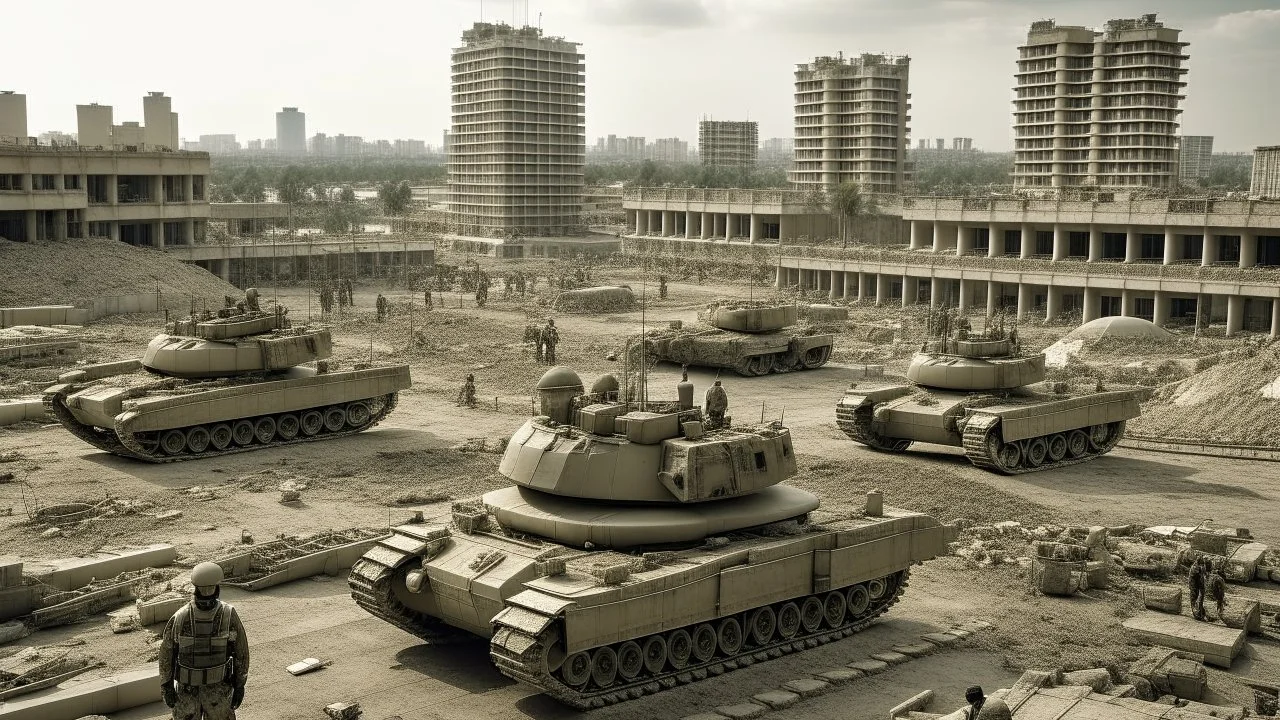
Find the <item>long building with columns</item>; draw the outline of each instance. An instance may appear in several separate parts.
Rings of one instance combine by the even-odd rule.
[[[1094,200],[1046,200],[990,197],[904,198],[903,217],[911,227],[908,247],[866,248],[827,252],[828,257],[782,257],[778,264],[777,285],[825,290],[833,297],[888,303],[946,305],[989,315],[1013,307],[1021,320],[1038,314],[1050,321],[1077,310],[1084,322],[1105,316],[1138,316],[1160,324],[1224,320],[1228,335],[1244,330],[1280,335],[1280,201],[1191,199],[1141,199],[1121,193],[1099,193]]]

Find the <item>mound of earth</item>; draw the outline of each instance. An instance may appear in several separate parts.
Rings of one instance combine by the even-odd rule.
[[[103,238],[36,243],[0,242],[0,307],[54,304],[82,305],[97,297],[159,291],[168,299],[187,299],[193,295],[220,306],[225,295],[239,296],[240,291],[204,269],[184,263],[161,251],[137,247]]]
[[[629,310],[635,306],[635,296],[629,286],[600,286],[564,291],[559,294],[554,304],[555,310],[585,312],[611,312]]]
[[[1065,336],[1063,341],[1083,340],[1086,344],[1104,338],[1135,337],[1173,339],[1175,335],[1149,321],[1141,318],[1112,316],[1100,318],[1083,324]]]
[[[1183,380],[1161,387],[1143,407],[1142,416],[1129,422],[1130,431],[1139,434],[1229,444],[1280,446],[1280,400],[1274,399],[1268,390],[1280,374],[1280,355],[1271,350],[1263,350],[1251,357],[1223,361]]]

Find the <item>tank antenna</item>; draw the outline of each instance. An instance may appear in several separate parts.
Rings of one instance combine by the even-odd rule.
[[[762,400],[761,421],[760,421],[762,425],[764,424],[765,420],[765,401]]]
[[[647,293],[647,274],[642,272],[642,308],[641,319],[642,323],[641,344],[641,365],[639,373],[639,393],[640,411],[644,410],[647,397],[647,366],[646,319]]]

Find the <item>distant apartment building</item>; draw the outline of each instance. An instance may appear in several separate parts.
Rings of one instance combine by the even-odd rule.
[[[758,123],[754,121],[720,121],[705,119],[699,122],[699,137],[698,144],[700,160],[703,165],[717,167],[754,167],[758,163],[759,151]]]
[[[1254,149],[1250,188],[1250,195],[1265,198],[1280,199],[1280,146],[1265,146]]]
[[[25,96],[18,114],[16,101],[0,101],[0,239],[31,242],[98,237],[107,237],[137,245],[160,248],[175,244],[188,245],[203,237],[209,213],[205,187],[210,165],[208,153],[174,151],[172,114],[165,103],[153,101],[150,117],[163,125],[159,131],[132,122],[119,126],[125,129],[116,141],[92,146],[32,143],[26,135]],[[90,113],[98,125],[93,129],[110,137],[111,120],[108,113],[103,126],[102,113]],[[145,141],[148,137],[161,142],[154,145]]]
[[[767,138],[761,144],[759,159],[761,163],[775,164],[790,163],[794,147],[794,138]]]
[[[585,150],[585,65],[578,44],[559,37],[544,36],[541,28],[478,23],[462,34],[462,45],[452,50],[452,124],[448,162],[450,193],[449,207],[458,230],[467,235],[499,237],[513,233],[529,236],[561,236],[581,233]]]
[[[660,138],[653,141],[649,154],[649,158],[657,162],[674,163],[683,163],[689,160],[689,143],[678,138]]]
[[[406,139],[402,140],[399,139],[394,141],[394,155],[398,157],[422,157],[427,155],[427,150],[425,140]]]
[[[973,139],[968,137],[955,137],[952,141],[952,149],[955,150],[968,151],[973,149]]]
[[[308,142],[308,152],[313,155],[322,156],[333,154],[332,141],[325,133],[316,133]]]
[[[11,143],[28,142],[27,111],[26,96],[11,90],[0,91],[0,141]]]
[[[1052,19],[1032,23],[1025,45],[1019,47],[1014,104],[1015,155],[1014,184],[1027,187],[1065,187],[1085,185],[1109,188],[1173,186],[1178,174],[1177,130],[1184,85],[1185,42],[1179,40],[1180,31],[1157,22],[1155,13],[1135,19],[1108,20],[1102,32],[1080,26],[1058,26]]]
[[[281,155],[292,156],[304,156],[307,150],[305,113],[300,112],[297,107],[284,107],[281,111],[276,113],[276,149]]]
[[[831,188],[846,182],[854,182],[870,193],[896,193],[904,183],[904,158],[909,131],[909,57],[868,54],[846,59],[841,53],[835,57],[818,57],[812,62],[798,65],[795,74],[795,148],[790,180],[798,189]]]
[[[1196,183],[1201,182],[1207,179],[1210,171],[1214,137],[1210,136],[1194,136],[1184,135],[1179,138],[1178,171],[1179,178],[1185,182]]]
[[[37,142],[41,145],[59,145],[63,146],[78,145],[77,139],[75,134],[58,131],[48,131],[39,134]]]
[[[207,134],[199,136],[199,150],[211,154],[230,154],[239,152],[241,148],[235,134]]]

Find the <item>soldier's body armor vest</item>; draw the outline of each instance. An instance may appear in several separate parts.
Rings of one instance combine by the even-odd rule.
[[[190,603],[180,608],[175,615],[175,626],[177,630],[178,665],[175,671],[175,680],[180,684],[198,686],[216,684],[234,675],[234,659],[231,653],[231,646],[237,641],[236,634],[231,629],[232,606],[219,602],[212,615],[205,620],[196,616],[205,614],[196,610]]]

